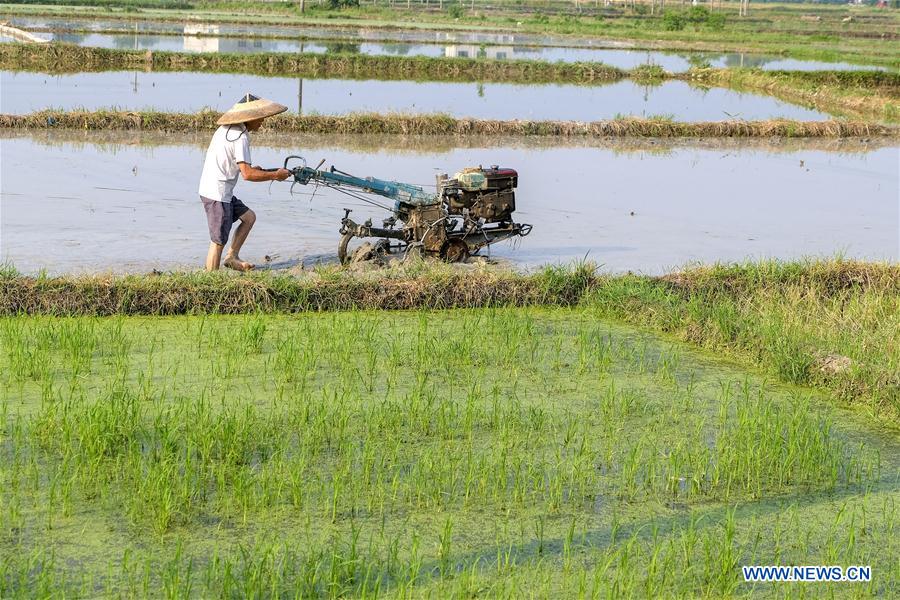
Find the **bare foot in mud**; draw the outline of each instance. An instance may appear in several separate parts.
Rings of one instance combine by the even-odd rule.
[[[231,269],[243,272],[251,270],[256,266],[251,263],[242,260],[236,256],[228,256],[224,262],[224,266]]]

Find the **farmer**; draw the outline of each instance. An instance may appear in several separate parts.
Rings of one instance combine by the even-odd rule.
[[[240,271],[251,270],[255,265],[240,259],[239,252],[256,220],[256,214],[232,193],[240,174],[247,181],[261,182],[274,180],[283,181],[291,175],[287,169],[265,170],[251,164],[249,132],[257,131],[265,118],[276,115],[288,109],[283,105],[248,94],[218,119],[218,127],[208,148],[199,185],[199,194],[206,212],[211,242],[206,260],[206,270],[211,271],[219,268],[223,250],[227,242],[234,222],[240,221],[224,261],[225,266]]]

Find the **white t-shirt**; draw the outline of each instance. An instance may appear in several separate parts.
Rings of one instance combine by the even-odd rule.
[[[231,202],[233,190],[240,174],[238,163],[243,162],[250,164],[251,160],[249,134],[243,124],[220,126],[214,134],[207,151],[199,186],[199,195],[214,201]]]

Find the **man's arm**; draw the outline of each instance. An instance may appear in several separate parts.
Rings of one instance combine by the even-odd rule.
[[[283,181],[290,176],[290,171],[282,168],[271,171],[264,170],[257,166],[252,166],[245,162],[239,162],[238,165],[244,180],[256,182],[269,181]]]

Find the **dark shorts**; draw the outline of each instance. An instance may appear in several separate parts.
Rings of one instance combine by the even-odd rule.
[[[207,216],[210,240],[215,243],[224,246],[227,242],[232,227],[237,220],[250,209],[234,195],[231,202],[224,202],[216,201],[200,196]]]

